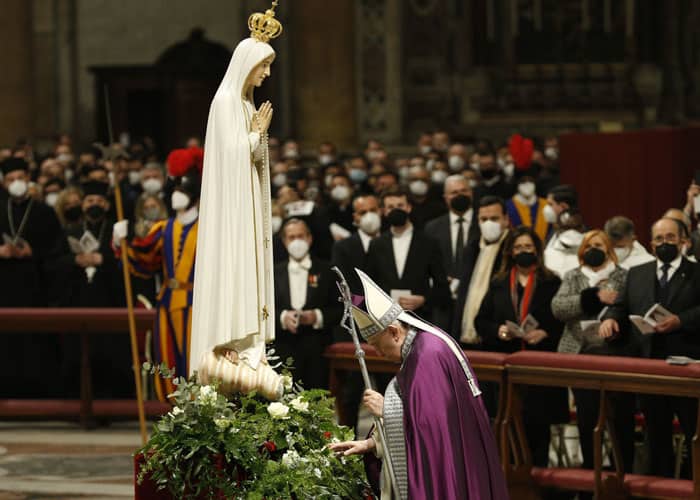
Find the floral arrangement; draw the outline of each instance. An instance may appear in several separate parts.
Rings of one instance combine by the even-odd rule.
[[[369,490],[361,460],[357,457],[336,457],[326,446],[331,442],[354,439],[353,430],[334,424],[333,401],[325,390],[305,390],[285,374],[285,395],[279,401],[271,403],[252,393],[247,395],[239,394],[230,400],[216,390],[215,386],[199,385],[194,378],[173,378],[177,390],[170,396],[176,406],[156,424],[151,439],[138,453],[142,453],[145,459],[136,478],[140,485],[146,476],[161,489],[167,488],[174,498],[229,498],[254,500],[292,498],[367,498]],[[144,367],[168,376],[167,367]]]

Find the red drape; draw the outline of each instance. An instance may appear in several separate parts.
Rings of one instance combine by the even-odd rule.
[[[575,185],[580,197],[580,206],[586,225],[591,228],[602,228],[606,220],[615,215],[625,215],[634,221],[638,238],[643,245],[648,245],[651,225],[669,208],[683,208],[686,200],[686,192],[696,169],[700,168],[695,146],[700,147],[700,127],[666,128],[616,133],[577,133],[565,134],[560,137],[561,173],[562,183]]]

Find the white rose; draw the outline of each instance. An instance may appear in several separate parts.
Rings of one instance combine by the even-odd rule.
[[[291,390],[293,386],[293,380],[291,376],[287,375],[283,375],[281,378],[283,383],[284,389],[287,391]]]
[[[277,402],[273,402],[268,405],[267,411],[273,418],[282,419],[288,418],[289,407],[281,403]]]
[[[300,460],[300,455],[294,450],[288,450],[283,456],[281,460],[282,464],[290,468],[294,468]]]
[[[308,412],[309,403],[301,400],[301,397],[298,397],[294,399],[289,403],[291,407],[300,412]]]
[[[198,395],[198,400],[203,404],[208,405],[215,404],[217,399],[217,393],[211,386],[208,385],[200,387]]]
[[[314,475],[319,479],[323,478],[322,477],[322,474],[319,468],[314,468],[313,471]]]
[[[219,419],[214,419],[215,424],[219,429],[224,430],[232,423],[228,420],[223,418]]]
[[[184,412],[181,408],[176,406],[172,410],[169,414],[173,417],[184,413]]]

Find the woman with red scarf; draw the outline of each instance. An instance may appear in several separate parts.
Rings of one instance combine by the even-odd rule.
[[[484,350],[510,353],[526,349],[556,352],[564,324],[555,318],[552,312],[551,303],[560,286],[560,279],[545,267],[542,260],[543,252],[541,240],[530,227],[520,226],[511,232],[504,243],[503,264],[500,272],[493,280],[475,321],[476,330],[482,339]],[[548,453],[550,438],[550,425],[569,421],[567,394],[566,389],[541,387],[529,387],[524,395],[523,416],[529,446],[532,452],[534,466],[548,466]]]

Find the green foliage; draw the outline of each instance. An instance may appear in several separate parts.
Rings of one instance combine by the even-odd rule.
[[[364,498],[369,490],[360,457],[337,458],[326,446],[331,442],[355,439],[349,428],[336,425],[332,398],[324,390],[305,390],[288,379],[285,394],[279,402],[270,403],[255,394],[239,394],[230,400],[216,391],[216,386],[199,386],[194,376],[190,379],[172,379],[178,389],[171,395],[176,406],[155,425],[151,440],[137,453],[143,453],[145,459],[137,478],[139,485],[147,475],[160,489],[168,488],[174,498],[219,498],[250,499],[317,498],[321,499]],[[143,368],[171,376],[166,367],[149,367]],[[215,464],[223,458],[223,470]]]

